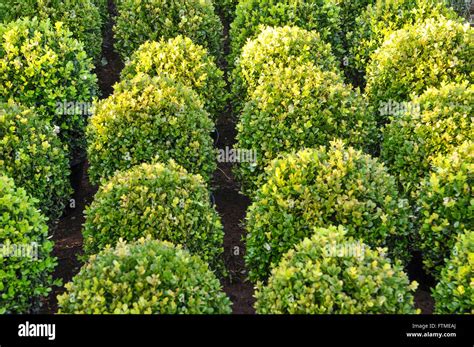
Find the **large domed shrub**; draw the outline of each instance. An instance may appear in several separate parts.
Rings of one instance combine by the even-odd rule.
[[[261,83],[252,95],[250,100],[245,106],[237,126],[237,147],[241,150],[253,150],[257,162],[241,162],[237,170],[237,175],[243,182],[244,191],[250,195],[261,185],[264,168],[281,153],[325,145],[335,138],[342,138],[347,144],[361,148],[370,149],[375,140],[376,130],[375,120],[364,99],[345,84],[340,76],[334,72],[322,71],[310,63],[292,68],[277,68],[273,74],[261,79]]]
[[[472,190],[474,185],[474,142],[466,142],[447,156],[440,156],[433,161],[433,171],[429,177],[421,183],[418,200],[420,224],[419,238],[425,269],[437,277],[455,242],[456,236],[466,230],[474,230],[474,208],[473,201],[474,195]]]
[[[252,280],[265,279],[269,274],[271,266],[278,263],[282,255],[305,237],[310,236],[314,227],[320,227],[332,224],[342,224],[348,229],[348,235],[361,239],[371,246],[387,247],[392,258],[407,261],[409,257],[410,239],[407,202],[398,198],[395,180],[388,174],[384,166],[375,159],[350,147],[346,148],[341,141],[335,141],[327,148],[322,146],[318,149],[307,149],[274,161],[266,170],[267,180],[257,192],[253,204],[249,207],[246,218],[247,240],[246,264],[250,271],[249,275]]]
[[[338,4],[338,0],[318,0],[314,1],[294,0],[286,0],[282,1],[272,0],[241,0],[237,5],[235,13],[235,18],[230,27],[230,53],[228,60],[230,66],[234,66],[235,60],[239,57],[242,48],[248,39],[252,39],[259,34],[260,30],[265,26],[296,26],[308,30],[314,30],[320,33],[322,39],[331,44],[334,54],[340,55],[342,47],[341,35],[340,8]]]
[[[448,314],[474,314],[474,243],[474,231],[471,230],[463,234],[460,234],[457,242],[453,249],[451,257],[442,271],[440,281],[433,291],[433,297],[435,301],[435,313]]]
[[[102,178],[110,177],[117,170],[124,170],[138,164],[156,159],[163,162],[172,159],[192,173],[200,173],[207,181],[215,168],[216,155],[211,134],[214,126],[199,97],[193,90],[176,81],[163,76],[153,77],[146,75],[138,75],[131,80],[126,80],[121,83],[110,97],[97,103],[94,114],[91,118],[87,130],[88,145],[89,173],[92,182],[96,183]]]
[[[260,282],[257,286],[255,306],[257,313],[266,314],[403,314],[416,313],[412,291],[416,290],[417,282],[410,283],[399,262],[394,263],[379,251],[370,249],[367,245],[346,236],[345,228],[331,227],[326,228],[316,228],[311,238],[306,238],[287,253],[274,269],[266,285]]]
[[[28,107],[35,107],[40,115],[45,119],[52,122],[52,126],[58,126],[60,130],[59,136],[68,147],[72,158],[85,149],[84,131],[85,125],[85,116],[77,112],[63,111],[64,102],[85,103],[90,103],[97,92],[97,77],[92,73],[93,65],[83,49],[83,44],[71,37],[71,32],[58,22],[54,25],[49,21],[40,21],[36,19],[22,19],[15,22],[0,25],[0,102],[12,99]]]
[[[62,295],[58,296],[59,313],[77,314],[231,314],[230,301],[222,290],[219,281],[208,267],[206,263],[197,256],[192,256],[186,251],[172,245],[171,243],[142,238],[131,245],[120,241],[115,248],[108,248],[96,255],[92,256],[70,283],[66,284],[67,291]]]
[[[408,101],[411,94],[418,95],[424,92],[428,87],[437,87],[450,82],[460,82],[467,79],[471,83],[474,79],[474,73],[472,69],[474,62],[474,57],[472,53],[474,49],[474,32],[469,25],[450,20],[438,18],[433,18],[412,26],[408,26],[390,35],[380,48],[372,56],[372,60],[367,69],[367,83],[366,92],[373,106],[379,108],[383,102],[393,101],[398,102]],[[380,123],[386,122],[386,117],[380,116]]]
[[[121,74],[122,79],[130,79],[140,73],[145,73],[151,76],[160,75],[164,75],[175,79],[192,88],[202,97],[205,107],[215,120],[226,104],[225,82],[223,78],[223,72],[217,68],[213,57],[208,54],[206,49],[199,45],[195,44],[189,38],[181,36],[167,40],[162,39],[160,42],[147,42],[142,45],[133,54],[130,61],[126,65]]]
[[[222,52],[222,36],[223,28],[219,18],[214,11],[213,0],[174,0],[170,1],[152,0],[119,0],[117,4],[118,14],[114,28],[116,42],[115,47],[124,60],[128,57],[143,43],[148,40],[157,41],[162,37],[168,39],[180,35],[188,36],[194,43],[204,46],[218,59]]]
[[[459,19],[454,11],[447,8],[444,0],[378,0],[372,1],[355,21],[355,30],[346,34],[349,47],[348,53],[349,57],[348,62],[352,74],[363,77],[365,73],[366,67],[370,61],[370,57],[373,52],[382,45],[388,35],[408,24],[413,24],[431,18],[438,19],[442,16],[451,19]]]
[[[284,26],[286,27],[267,27],[263,28],[259,35],[246,43],[232,73],[232,88],[236,112],[238,112],[241,105],[260,83],[260,77],[274,73],[274,70],[280,67],[297,67],[308,62],[312,62],[323,70],[329,70],[338,71],[338,64],[331,51],[330,45],[323,42],[316,31],[309,31],[296,27]]]
[[[115,245],[119,238],[129,241],[135,240],[143,236],[150,235],[156,239],[169,241],[175,244],[181,244],[193,253],[200,255],[203,260],[211,264],[215,268],[221,265],[223,234],[222,226],[219,217],[210,202],[209,192],[205,183],[200,176],[189,174],[183,169],[172,161],[165,165],[160,163],[138,165],[127,171],[119,172],[100,188],[96,194],[92,203],[86,210],[86,220],[83,232],[85,253],[90,255],[96,253],[107,245]]]
[[[440,154],[447,154],[466,140],[473,137],[474,131],[472,120],[474,100],[474,87],[467,82],[459,84],[449,84],[438,88],[430,88],[420,96],[411,99],[411,110],[394,116],[390,123],[385,127],[381,155],[391,172],[399,181],[408,196],[417,189],[420,180],[427,176],[430,170],[432,160]]]
[[[71,193],[69,178],[69,164],[67,154],[61,142],[48,122],[43,120],[32,110],[12,104],[0,104],[0,171],[10,177],[14,177],[17,185],[25,189],[28,194],[38,199],[38,208],[47,216],[54,219],[60,216]]]
[[[53,22],[63,22],[74,35],[72,36],[84,44],[84,49],[90,57],[97,61],[99,60],[102,48],[102,21],[100,9],[95,4],[96,0],[0,0],[0,22],[3,21],[9,22],[17,19],[20,17],[37,17],[40,19],[49,19]]]
[[[0,174],[0,252],[0,313],[27,313],[39,308],[39,299],[47,296],[50,291],[50,286],[59,284],[53,280],[51,275],[56,265],[56,259],[50,256],[54,245],[48,238],[48,229],[45,218],[40,214],[36,207],[37,201],[26,194],[24,189],[15,187],[14,181]]]

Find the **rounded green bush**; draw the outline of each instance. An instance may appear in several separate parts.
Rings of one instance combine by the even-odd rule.
[[[264,27],[256,38],[249,40],[243,48],[240,56],[232,73],[232,88],[235,107],[234,105],[235,112],[239,112],[242,105],[260,83],[260,78],[266,75],[273,74],[275,69],[282,67],[297,67],[308,62],[312,62],[323,70],[339,71],[337,62],[331,51],[330,45],[323,42],[316,31],[309,31],[296,27],[284,26],[286,27]]]
[[[186,251],[167,242],[141,238],[135,243],[127,244],[121,241],[115,248],[107,248],[98,254],[91,256],[89,260],[71,282],[66,284],[66,292],[58,297],[59,313],[75,314],[231,314],[231,303],[223,291],[219,281],[209,269],[207,264],[197,256],[192,256]]]
[[[435,313],[446,314],[474,314],[474,231],[470,230],[464,233],[459,235],[458,240],[453,249],[451,257],[442,271],[440,281],[433,291],[433,297],[435,301]]]
[[[245,258],[251,280],[264,280],[269,274],[271,266],[278,263],[283,254],[304,238],[311,235],[314,227],[322,227],[332,224],[341,224],[346,227],[349,235],[360,239],[371,246],[387,247],[392,258],[407,262],[410,257],[410,227],[408,219],[409,210],[406,200],[399,199],[395,181],[387,172],[384,166],[375,159],[351,147],[346,148],[341,141],[333,141],[328,148],[322,146],[318,149],[306,149],[273,161],[266,171],[267,179],[257,192],[253,202],[247,212],[246,220],[247,238],[246,243],[247,253]]]
[[[201,174],[207,182],[216,167],[216,156],[211,135],[214,126],[199,97],[193,90],[176,81],[163,76],[153,77],[139,74],[135,78],[121,82],[110,97],[97,103],[94,114],[90,119],[87,129],[89,169],[89,175],[92,182],[96,183],[113,175],[116,170],[124,170],[138,164],[156,159],[162,162],[173,159],[191,173]]]
[[[64,103],[91,103],[97,92],[97,77],[92,73],[93,65],[83,49],[83,44],[71,37],[71,32],[59,22],[53,25],[49,20],[41,21],[34,19],[19,19],[21,20],[0,25],[0,101],[6,101],[10,99],[29,107],[35,107],[38,113],[45,119],[52,122],[52,126],[58,126],[60,130],[59,137],[68,147],[71,159],[75,157],[85,149],[84,131],[85,125],[85,115],[79,112],[63,109]]]
[[[52,285],[60,284],[53,280],[51,275],[56,265],[56,259],[50,255],[53,249],[53,242],[48,239],[48,228],[45,219],[36,208],[37,200],[28,196],[23,188],[16,188],[13,180],[3,175],[0,175],[0,294],[0,313],[15,314],[32,312],[38,309],[42,297],[48,296]]]
[[[37,207],[52,220],[60,216],[72,192],[69,179],[70,174],[68,157],[63,145],[50,125],[39,117],[33,110],[10,103],[6,104],[0,103],[0,171],[7,176],[14,177],[17,185],[25,189],[28,195],[35,197],[38,201]]]
[[[427,176],[430,170],[432,161],[435,157],[441,154],[447,154],[466,140],[473,137],[474,131],[474,126],[472,122],[474,99],[474,86],[465,82],[460,84],[453,83],[444,85],[439,88],[429,88],[420,96],[414,97],[402,113],[396,114],[384,129],[381,156],[387,165],[391,173],[397,178],[402,189],[409,198],[416,190],[420,181]]]
[[[230,27],[230,53],[228,57],[229,66],[234,66],[236,60],[239,56],[243,47],[248,39],[253,39],[264,26],[296,26],[308,30],[314,30],[320,33],[322,39],[331,44],[334,55],[339,56],[342,50],[340,8],[338,4],[339,0],[317,0],[313,1],[297,0],[286,0],[282,1],[272,0],[241,0],[237,5],[235,12],[235,18]]]
[[[438,87],[446,83],[467,80],[472,83],[474,79],[474,72],[472,68],[474,64],[474,57],[472,53],[474,49],[474,31],[468,24],[464,24],[451,20],[439,18],[432,18],[412,26],[408,26],[391,34],[379,49],[372,55],[372,59],[367,69],[367,83],[366,92],[372,105],[378,109],[383,102],[393,101],[400,102],[409,100],[411,94],[418,95],[424,92],[428,87]],[[386,122],[386,117],[380,116],[380,123]]]
[[[168,39],[180,35],[187,36],[195,43],[203,46],[218,59],[222,56],[222,37],[223,27],[219,17],[215,14],[213,0],[175,0],[171,1],[151,0],[118,0],[117,5],[118,14],[114,28],[116,49],[124,60],[131,56],[134,51],[145,41],[158,41],[161,37]]]
[[[263,79],[245,106],[237,126],[237,146],[240,150],[253,151],[256,161],[240,163],[236,170],[237,176],[243,183],[243,191],[250,195],[262,184],[264,168],[281,153],[324,145],[336,138],[344,139],[345,143],[359,148],[370,149],[375,142],[376,132],[376,122],[363,97],[359,95],[343,83],[342,77],[331,71],[323,71],[309,63],[291,68],[277,68],[274,73]]]
[[[49,19],[53,22],[63,22],[73,34],[73,37],[84,44],[84,49],[90,58],[97,62],[101,56],[102,46],[102,31],[101,29],[103,24],[100,9],[95,5],[96,0],[0,0],[0,21],[13,21],[21,17],[36,17],[40,19]]]
[[[425,269],[433,275],[438,276],[444,264],[444,259],[449,258],[449,253],[453,247],[458,234],[468,230],[474,230],[474,195],[472,190],[474,185],[474,142],[468,141],[448,155],[441,155],[433,161],[433,170],[430,176],[423,181],[420,187],[417,205],[419,209],[419,221],[420,225],[419,234],[419,247],[422,252]]]
[[[213,57],[208,54],[206,49],[199,45],[195,44],[189,38],[181,36],[167,40],[162,39],[158,42],[147,42],[142,45],[133,54],[130,61],[126,65],[121,74],[122,80],[126,79],[130,79],[140,73],[144,73],[151,76],[160,75],[165,75],[178,81],[192,88],[201,96],[207,111],[216,119],[226,104],[226,93],[225,88],[226,84],[223,77],[223,73],[216,65]]]
[[[120,238],[128,241],[132,241],[144,236],[150,235],[154,238],[171,242],[182,245],[192,253],[199,254],[203,260],[211,264],[213,268],[222,267],[222,256],[223,230],[219,217],[210,202],[209,192],[205,183],[200,176],[190,174],[171,160],[166,166],[160,163],[138,165],[127,171],[117,173],[108,182],[101,186],[96,194],[92,203],[86,210],[86,220],[83,231],[84,241],[84,250],[87,255],[95,254],[107,245],[114,246]]]
[[[392,263],[380,250],[373,250],[359,241],[346,237],[346,230],[342,227],[331,227],[325,228],[316,228],[311,238],[306,238],[284,255],[280,263],[273,269],[267,285],[259,282],[256,289],[256,312],[262,314],[405,314],[416,313],[412,291],[418,287],[416,282],[410,283],[399,262]]]
[[[346,32],[348,47],[348,55],[349,69],[354,76],[363,77],[367,66],[371,59],[371,55],[381,46],[387,36],[397,30],[401,29],[408,24],[413,24],[431,18],[438,19],[443,16],[450,19],[457,20],[459,19],[457,15],[453,10],[446,7],[444,0],[375,0],[370,3],[355,21],[355,30]]]

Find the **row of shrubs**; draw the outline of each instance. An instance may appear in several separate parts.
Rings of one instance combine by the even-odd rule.
[[[268,313],[363,312],[414,312],[410,291],[416,288],[401,270],[408,264],[413,250],[422,250],[425,269],[440,281],[434,292],[437,312],[454,313],[473,312],[472,289],[472,260],[468,259],[472,229],[472,104],[472,28],[440,1],[407,1],[376,2],[365,9],[353,28],[363,32],[352,47],[346,40],[346,48],[363,51],[357,55],[367,68],[367,86],[362,94],[344,81],[342,70],[348,71],[347,66],[337,64],[339,48],[316,32],[314,23],[292,15],[309,4],[303,1],[291,3],[265,4],[263,16],[244,16],[259,6],[260,2],[241,1],[237,6],[231,58],[234,106],[238,120],[237,147],[257,152],[257,162],[239,164],[235,171],[242,183],[242,189],[253,201],[246,216],[247,240],[246,263],[250,271],[250,279],[257,282],[257,310]],[[371,276],[366,276],[366,270],[354,271],[350,260],[323,256],[327,237],[317,233],[328,234],[333,243],[350,243],[353,237],[364,242],[384,259],[386,250],[399,279],[381,284],[388,267],[379,259],[371,269]],[[420,109],[398,109],[388,117],[381,106],[393,102],[420,105]],[[358,274],[358,285],[344,289],[344,284],[353,284],[346,275],[346,266]],[[360,288],[372,287],[373,278],[377,279],[372,299],[359,293]],[[265,27],[264,23],[295,24],[295,18],[303,23],[299,26]],[[399,301],[382,293],[390,282],[389,293],[405,293]],[[353,260],[358,265],[375,256],[368,251],[366,258]],[[334,286],[322,286],[322,277]],[[469,263],[458,269],[452,264]],[[394,18],[387,25],[382,18]],[[281,9],[272,13],[272,6]]]
[[[162,37],[158,42],[148,41],[144,43],[119,36],[121,31],[127,34],[130,23],[125,8],[129,9],[132,16],[140,15],[137,2],[120,1],[116,30],[118,51],[133,50],[122,73],[122,79],[110,97],[95,104],[86,130],[86,115],[66,112],[58,114],[58,102],[69,101],[89,103],[98,96],[93,62],[81,41],[88,42],[88,49],[94,49],[95,12],[88,2],[75,13],[78,2],[71,1],[60,8],[56,2],[19,3],[8,11],[0,28],[2,43],[0,51],[2,81],[0,121],[2,134],[1,227],[7,231],[1,259],[3,271],[0,277],[1,313],[35,312],[56,282],[51,276],[57,261],[53,256],[46,215],[52,221],[60,215],[71,193],[69,181],[70,165],[79,153],[87,148],[90,164],[89,174],[93,182],[101,184],[93,203],[88,209],[84,232],[84,267],[67,287],[68,291],[59,299],[60,312],[115,313],[230,313],[230,302],[223,292],[217,277],[225,274],[222,258],[223,229],[220,220],[211,203],[207,184],[215,167],[216,156],[211,135],[215,119],[226,103],[225,83],[215,62],[220,53],[220,21],[216,22],[212,3],[182,1],[169,4],[154,2],[163,19]],[[20,254],[9,254],[10,246],[35,244],[34,260]],[[213,55],[186,36],[175,36],[180,30],[199,42],[209,44]],[[168,20],[182,15],[184,5],[189,17],[172,24]],[[99,4],[102,18],[106,18],[106,1]],[[202,25],[194,26],[201,14],[209,19]],[[87,17],[81,11],[90,11]],[[55,21],[61,17],[65,23]],[[214,32],[208,25],[217,27]]]
[[[121,81],[115,85],[113,94],[97,103],[86,130],[89,176],[92,182],[101,185],[87,211],[83,232],[85,265],[66,287],[66,292],[58,297],[59,313],[231,313],[231,303],[223,291],[218,278],[225,275],[223,259],[223,227],[212,203],[208,184],[216,167],[216,151],[213,146],[212,134],[217,117],[224,107],[227,99],[223,74],[216,63],[220,53],[220,22],[216,16],[211,2],[186,1],[165,3],[150,0],[139,5],[137,1],[119,1],[116,27],[117,49],[126,62],[121,74]]]

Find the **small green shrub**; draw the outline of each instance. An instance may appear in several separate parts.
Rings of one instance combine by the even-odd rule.
[[[58,281],[53,281],[51,275],[56,265],[56,259],[50,255],[53,248],[53,242],[48,239],[48,229],[45,218],[40,214],[36,207],[37,201],[26,194],[24,189],[15,187],[13,180],[0,174],[0,269],[0,313],[15,314],[32,312],[39,307],[39,299],[47,296],[51,289],[51,285],[59,285]]]
[[[347,237],[344,227],[315,228],[312,238],[306,238],[283,256],[281,262],[273,269],[267,285],[258,282],[255,296],[256,300],[255,306],[257,313],[264,314],[405,314],[416,313],[412,291],[418,287],[416,282],[410,283],[399,262],[392,263],[380,250],[373,250],[359,241]]]
[[[92,203],[86,210],[86,220],[83,231],[84,239],[84,250],[87,255],[95,254],[107,245],[114,246],[120,238],[130,242],[148,234],[154,238],[180,244],[195,254],[199,254],[203,260],[211,264],[213,268],[222,267],[222,255],[223,232],[221,223],[218,215],[209,201],[209,192],[205,183],[200,176],[188,174],[184,169],[171,161],[167,166],[160,163],[138,165],[127,171],[118,173],[105,184],[101,186]]]
[[[220,112],[224,109],[226,102],[225,82],[223,78],[223,72],[217,68],[213,57],[209,55],[204,47],[194,44],[189,38],[181,36],[167,40],[162,39],[160,42],[147,42],[140,46],[136,52],[134,52],[130,60],[122,71],[121,76],[122,80],[127,79],[131,79],[139,73],[145,73],[151,76],[160,75],[165,75],[178,81],[192,88],[202,97],[206,110],[216,119]]]
[[[430,176],[423,181],[421,185],[417,204],[420,209],[419,213],[420,217],[419,246],[423,255],[423,261],[426,270],[437,277],[444,264],[444,259],[448,258],[455,242],[456,236],[466,230],[474,230],[474,210],[473,199],[474,195],[472,189],[474,185],[474,142],[466,142],[447,156],[441,155],[433,161],[433,170]]]
[[[395,181],[377,160],[350,147],[346,148],[341,141],[334,141],[329,148],[322,146],[318,149],[306,149],[274,161],[266,170],[267,180],[257,192],[253,202],[246,215],[247,243],[246,262],[251,280],[264,280],[269,274],[271,266],[278,263],[282,255],[305,237],[310,236],[314,227],[322,227],[332,224],[343,224],[347,229],[348,235],[361,239],[369,245],[387,247],[392,258],[407,262],[410,256],[410,230],[407,201],[399,199]]]
[[[372,2],[367,7],[355,21],[355,30],[346,32],[347,40],[349,48],[348,55],[349,69],[353,75],[362,77],[363,78],[372,53],[381,46],[387,36],[397,30],[401,29],[408,24],[414,24],[429,18],[438,19],[443,16],[450,19],[457,20],[459,19],[456,13],[445,6],[444,0],[377,0]]]
[[[11,104],[0,104],[0,172],[10,177],[14,177],[17,185],[25,189],[28,195],[35,197],[38,201],[37,207],[47,216],[53,220],[60,216],[72,191],[69,180],[70,171],[68,157],[63,145],[48,122],[43,121],[33,110]]]
[[[59,313],[74,314],[226,314],[231,313],[231,302],[223,292],[219,281],[208,267],[206,263],[196,256],[192,256],[186,251],[174,246],[171,243],[142,238],[131,245],[120,241],[114,249],[108,248],[96,255],[92,256],[70,283],[66,284],[67,291],[62,295],[58,296]]]
[[[210,53],[219,59],[222,53],[222,36],[223,28],[219,18],[214,12],[213,0],[175,0],[171,1],[151,0],[119,0],[117,4],[118,14],[114,28],[116,49],[124,59],[131,56],[134,51],[145,41],[158,41],[161,37],[168,39],[180,35],[187,36],[195,43],[203,46],[208,49]]]
[[[84,49],[91,58],[98,62],[101,55],[102,47],[102,33],[101,29],[103,24],[101,14],[99,9],[96,5],[97,0],[0,0],[0,21],[13,21],[21,17],[37,17],[44,20],[48,19],[52,22],[63,22],[74,35],[72,36],[84,44]]]
[[[208,181],[216,166],[216,156],[211,136],[214,126],[199,97],[193,90],[173,80],[163,76],[153,77],[141,74],[130,80],[126,80],[117,85],[113,94],[108,98],[97,103],[94,114],[91,118],[87,128],[89,169],[89,175],[92,182],[96,183],[113,175],[116,170],[124,170],[138,164],[156,159],[162,162],[173,159],[191,173],[201,174]]]
[[[236,171],[237,176],[243,183],[243,191],[251,196],[262,183],[262,175],[266,166],[281,153],[324,145],[336,138],[343,138],[347,144],[360,148],[370,149],[375,142],[376,132],[376,122],[364,99],[343,82],[342,77],[331,71],[323,71],[309,63],[291,68],[277,68],[274,73],[261,79],[260,84],[252,95],[250,100],[245,106],[237,126],[237,146],[240,150],[253,151],[256,161],[240,163]]]
[[[252,40],[249,40],[243,48],[240,56],[232,73],[232,85],[235,113],[239,112],[242,105],[260,83],[260,77],[270,74],[273,74],[275,69],[282,67],[295,67],[310,62],[324,70],[339,71],[337,62],[331,51],[330,45],[323,42],[316,31],[308,31],[295,27],[284,26],[286,27],[267,27],[263,28],[258,36]]]
[[[473,31],[468,24],[462,24],[455,21],[439,18],[434,18],[394,32],[372,56],[372,60],[367,69],[367,83],[366,92],[372,105],[378,109],[383,102],[393,101],[400,102],[409,100],[410,94],[419,95],[430,87],[438,87],[446,83],[467,80],[472,83],[474,79],[474,72],[472,68],[474,64],[474,40]],[[380,123],[387,121],[385,117],[380,116]]]
[[[435,313],[448,314],[474,314],[474,289],[473,285],[474,277],[474,232],[471,230],[459,235],[458,240],[453,250],[451,257],[442,271],[440,281],[433,291],[433,297],[435,301]]]
[[[401,187],[408,197],[416,190],[420,181],[429,174],[433,158],[441,154],[447,154],[466,140],[473,137],[474,131],[474,126],[472,122],[474,99],[474,87],[465,81],[459,84],[448,84],[438,88],[429,88],[420,96],[412,98],[409,109],[405,112],[394,116],[391,121],[385,128],[381,156],[391,172],[398,180]]]
[[[228,21],[232,21],[234,17],[235,13],[235,9],[239,1],[240,0],[215,0],[214,3],[215,8],[217,13],[226,20]]]
[[[21,19],[17,21],[0,25],[0,101],[6,101],[10,99],[29,107],[35,107],[38,113],[44,118],[60,128],[59,138],[67,145],[72,158],[85,149],[84,133],[85,123],[85,116],[77,112],[65,112],[62,108],[64,102],[85,103],[90,103],[97,93],[97,77],[92,73],[93,65],[83,49],[83,44],[71,37],[71,32],[60,23],[53,24],[49,21],[40,21],[36,19]]]
[[[235,18],[230,27],[230,53],[228,57],[229,66],[234,66],[236,60],[239,56],[243,47],[248,39],[253,39],[264,26],[296,26],[308,30],[314,30],[320,33],[322,39],[331,44],[334,54],[339,57],[342,50],[341,29],[339,0],[317,0],[313,1],[295,0],[287,0],[283,1],[271,0],[241,0],[237,5],[235,13]]]

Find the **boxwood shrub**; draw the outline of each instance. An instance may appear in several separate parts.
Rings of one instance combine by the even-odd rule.
[[[369,245],[387,247],[391,257],[407,262],[409,258],[411,228],[408,217],[409,211],[406,200],[399,199],[395,180],[387,172],[386,168],[375,159],[351,147],[345,147],[341,141],[333,141],[330,146],[317,149],[306,149],[273,161],[266,171],[267,179],[257,192],[253,202],[247,212],[246,220],[247,238],[246,242],[247,253],[245,258],[251,280],[263,280],[268,276],[272,265],[278,263],[282,255],[305,237],[310,236],[314,227],[322,227],[331,224],[343,224],[347,229],[348,235],[361,239]]]
[[[71,282],[66,284],[66,292],[58,297],[59,313],[75,314],[231,314],[230,301],[222,290],[219,280],[215,276],[209,269],[207,264],[197,256],[192,256],[186,251],[167,242],[142,238],[136,242],[127,244],[121,240],[115,248],[107,248],[98,254],[91,256],[89,260]]]
[[[322,39],[331,44],[334,54],[339,56],[342,50],[340,8],[338,4],[338,0],[317,0],[313,1],[295,0],[286,0],[282,1],[272,0],[242,0],[237,4],[234,21],[230,24],[230,53],[228,57],[229,66],[234,66],[236,60],[239,56],[242,48],[248,39],[252,39],[258,35],[263,26],[296,26],[308,30],[314,30],[320,33]]]
[[[429,177],[422,182],[418,196],[418,203],[420,219],[419,240],[425,266],[426,270],[437,277],[444,264],[444,260],[449,257],[449,253],[453,247],[458,234],[468,230],[474,230],[474,209],[473,200],[474,172],[474,142],[468,141],[448,155],[441,155],[433,161],[433,171]]]
[[[441,273],[441,280],[433,291],[433,297],[435,301],[435,313],[446,314],[474,314],[474,288],[472,284],[474,280],[474,231],[470,230],[459,235],[458,240],[454,247],[450,258]]]
[[[83,231],[85,253],[89,255],[96,253],[107,245],[114,246],[120,238],[130,241],[149,235],[156,239],[164,240],[183,245],[193,253],[199,254],[204,261],[212,264],[214,268],[222,267],[222,255],[223,231],[219,217],[210,202],[209,192],[205,183],[200,176],[189,174],[172,160],[166,166],[160,163],[138,165],[124,172],[118,172],[106,184],[102,185],[96,194],[92,203],[86,210],[86,220]]]
[[[50,291],[50,287],[59,283],[53,280],[51,275],[56,265],[56,258],[52,257],[53,242],[48,239],[48,230],[45,217],[36,209],[37,201],[29,196],[23,188],[17,188],[12,179],[2,174],[0,178],[0,252],[0,313],[15,314],[33,312],[39,308],[40,298],[46,297]]]
[[[259,78],[263,76],[274,73],[274,70],[279,67],[296,67],[310,61],[324,70],[329,70],[338,71],[338,64],[333,54],[332,54],[330,45],[323,42],[316,31],[309,31],[296,27],[284,26],[286,27],[263,27],[259,35],[246,43],[232,73],[232,88],[235,113],[239,112],[242,105],[260,83]]]
[[[102,31],[101,29],[103,24],[100,10],[96,5],[97,0],[0,0],[0,21],[13,21],[21,17],[37,17],[40,19],[50,19],[53,23],[59,21],[64,23],[69,29],[73,33],[73,37],[84,43],[84,49],[91,58],[98,62],[101,55],[102,45]]]
[[[353,76],[359,76],[363,78],[372,53],[381,46],[387,36],[391,33],[397,30],[402,29],[405,25],[423,21],[428,18],[438,19],[442,16],[455,20],[459,20],[457,14],[446,6],[444,0],[377,0],[370,3],[355,21],[355,30],[346,32],[346,35],[348,44],[349,68]]]
[[[223,72],[216,66],[214,57],[210,56],[205,48],[192,42],[189,38],[180,35],[175,38],[167,40],[162,39],[158,42],[147,42],[140,46],[137,51],[133,53],[131,59],[126,65],[121,74],[122,79],[130,79],[140,73],[145,73],[153,76],[160,75],[165,75],[175,79],[192,88],[202,97],[205,107],[215,120],[219,114],[224,108],[226,104],[226,93],[225,88],[226,84],[223,78]]]
[[[473,137],[474,131],[474,126],[472,122],[474,99],[474,87],[467,82],[457,84],[453,83],[437,88],[429,88],[421,95],[411,99],[410,109],[393,117],[390,123],[385,127],[381,155],[391,172],[399,181],[400,185],[409,198],[416,190],[420,181],[429,173],[433,159],[440,154],[447,154],[466,140]]]
[[[403,268],[399,261],[393,262],[378,250],[373,250],[363,243],[346,236],[346,230],[342,227],[337,228],[331,226],[327,228],[316,228],[311,238],[306,238],[284,255],[280,263],[273,270],[267,284],[257,283],[255,310],[261,314],[405,314],[416,313],[412,291],[418,287],[416,282],[409,283],[408,276],[403,272]]]
[[[474,79],[474,72],[472,68],[474,61],[472,53],[474,49],[474,32],[468,23],[464,24],[451,20],[439,18],[432,18],[427,20],[394,32],[372,56],[372,59],[367,69],[367,82],[366,91],[370,101],[375,107],[379,108],[383,102],[393,101],[400,102],[409,100],[410,94],[418,95],[424,92],[428,87],[438,87],[445,83],[467,80],[472,83]],[[379,115],[381,123],[386,122],[386,117]]]
[[[241,162],[236,170],[237,176],[243,183],[243,191],[251,196],[262,183],[262,175],[266,166],[281,153],[328,144],[333,138],[343,138],[347,144],[369,150],[375,142],[376,134],[376,123],[373,114],[368,108],[364,98],[345,85],[341,76],[331,71],[323,71],[309,63],[291,68],[277,68],[274,73],[261,79],[260,83],[245,106],[237,126],[237,149],[254,151],[255,162]]]
[[[166,39],[181,35],[187,36],[194,42],[207,48],[212,55],[219,59],[222,53],[222,38],[223,26],[215,11],[212,0],[175,0],[171,1],[151,0],[119,0],[117,4],[118,14],[114,28],[115,38],[115,47],[124,60],[128,57],[143,43],[148,40],[157,41],[162,37]]]
[[[72,191],[69,180],[70,171],[68,157],[63,145],[48,122],[40,118],[33,110],[10,103],[6,104],[0,103],[0,172],[14,178],[17,185],[25,189],[28,194],[38,199],[38,207],[44,214],[52,219],[59,217]]]
[[[83,44],[71,37],[71,32],[61,23],[52,24],[49,20],[42,21],[36,19],[22,19],[5,24],[0,24],[0,102],[12,99],[28,107],[35,107],[41,116],[60,129],[59,137],[68,147],[72,158],[85,149],[84,131],[85,125],[85,116],[78,112],[64,112],[62,105],[66,103],[91,103],[97,92],[97,77],[92,73],[93,65],[84,50]]]
[[[137,164],[157,159],[164,162],[172,158],[190,172],[200,174],[208,181],[216,166],[216,154],[211,136],[214,126],[199,97],[193,90],[170,78],[163,76],[152,77],[140,74],[132,79],[121,82],[110,97],[97,103],[94,114],[91,118],[87,128],[89,169],[89,175],[92,182],[97,183],[100,179],[110,177],[117,170],[124,170]]]

